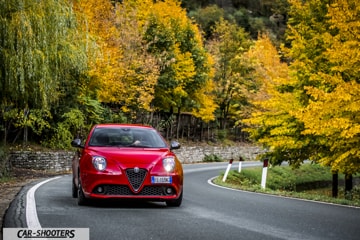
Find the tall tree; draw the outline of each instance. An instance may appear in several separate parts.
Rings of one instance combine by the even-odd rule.
[[[159,75],[159,67],[155,57],[147,52],[147,45],[143,37],[145,25],[144,16],[143,16],[146,6],[146,2],[142,1],[141,5],[134,5],[126,1],[121,4],[117,4],[116,13],[116,21],[120,39],[120,46],[122,50],[123,57],[121,59],[125,72],[121,79],[124,83],[126,91],[123,94],[124,102],[126,107],[134,111],[145,110],[150,112],[153,110],[151,103],[154,97],[155,86]]]
[[[46,126],[38,123],[43,121],[53,107],[52,105],[57,105],[64,101],[64,96],[70,93],[76,94],[78,89],[76,80],[86,70],[87,62],[84,41],[82,41],[83,34],[78,31],[75,15],[72,10],[71,2],[66,0],[47,0],[41,1],[21,0],[1,0],[0,5],[0,85],[1,90],[0,94],[2,113],[2,117],[6,121],[15,121],[18,127],[25,129],[24,140],[27,140],[27,127],[31,127],[35,132],[39,133],[39,126]],[[44,112],[43,116],[36,112]]]
[[[247,33],[237,25],[222,19],[218,22],[217,22],[213,31],[213,38],[207,43],[207,47],[214,57],[215,63],[215,77],[214,75],[215,88],[216,102],[219,107],[219,117],[222,119],[220,128],[224,129],[227,128],[227,120],[235,116],[235,112],[240,111],[242,106],[246,104],[246,97],[244,94],[244,90],[250,86],[252,81],[249,72],[251,71],[244,58],[243,59],[243,54],[248,50],[251,45],[251,41]]]
[[[114,7],[109,0],[102,0],[98,1],[91,0],[87,1],[74,1],[75,7],[81,27],[89,32],[88,38],[95,39],[98,51],[92,52],[88,52],[88,54],[93,54],[95,58],[89,59],[89,65],[90,67],[89,74],[93,84],[92,84],[83,87],[88,88],[95,92],[95,96],[90,96],[93,98],[97,98],[103,102],[116,102],[123,92],[124,87],[121,81],[118,80],[124,71],[119,60],[122,56],[120,45],[120,37],[115,25],[115,12]],[[84,91],[84,93],[88,93],[88,91]]]
[[[156,2],[150,9],[145,35],[145,38],[149,44],[148,51],[152,53],[158,59],[160,67],[160,75],[155,90],[154,106],[160,110],[172,113],[176,111],[179,115],[182,110],[193,112],[203,119],[214,119],[213,111],[214,107],[213,99],[210,94],[212,85],[211,73],[211,59],[209,54],[205,51],[199,30],[187,17],[185,11],[180,6],[178,1],[170,0]],[[205,102],[204,93],[209,96]]]
[[[256,112],[247,122],[258,126],[258,129],[252,129],[251,134],[270,149],[268,155],[297,163],[307,159],[318,161],[324,165],[330,166],[334,173],[341,172],[350,175],[359,172],[360,166],[358,146],[359,142],[359,108],[358,104],[359,82],[358,66],[359,62],[359,42],[358,38],[359,4],[355,1],[349,0],[327,1],[312,0],[306,1],[292,0],[290,13],[289,28],[287,35],[291,48],[287,49],[287,56],[290,61],[289,69],[286,77],[276,68],[264,62],[265,50],[271,48],[263,46],[263,53],[255,55],[261,62],[260,68],[271,70],[264,79],[278,79],[279,82],[273,80],[272,87],[266,87],[267,97],[264,101],[258,104],[264,109]],[[278,61],[278,65],[285,69],[286,65]],[[272,50],[274,57],[277,51]],[[274,92],[269,95],[271,88]],[[274,78],[272,73],[277,73]]]
[[[103,103],[119,107],[121,111],[135,113],[140,109],[149,111],[151,108],[150,104],[153,98],[154,88],[159,72],[157,64],[153,56],[147,53],[146,49],[146,45],[142,37],[144,25],[144,16],[147,10],[144,10],[145,2],[143,1],[137,5],[135,1],[127,1],[113,4],[111,0],[91,1],[79,1],[78,10],[85,15],[83,26],[88,29],[95,39],[100,50],[96,55],[96,61],[91,63],[92,69],[90,73],[91,77],[98,80],[98,85],[96,91],[99,100]]]
[[[317,148],[311,138],[302,136],[303,126],[302,122],[296,119],[294,112],[298,110],[301,105],[298,99],[298,92],[292,90],[291,86],[297,83],[291,76],[289,68],[287,64],[282,62],[277,50],[267,35],[262,35],[246,55],[252,60],[253,66],[256,70],[255,78],[259,89],[254,92],[250,92],[250,101],[253,105],[250,116],[242,121],[248,127],[247,131],[250,133],[250,137],[259,143],[268,150],[263,157],[269,157],[272,164],[281,164],[282,161],[288,161],[291,166],[299,166],[303,161],[309,157],[312,147]]]
[[[317,63],[311,71],[307,71],[310,80],[318,82],[305,87],[306,93],[310,96],[309,104],[298,112],[297,117],[305,123],[305,129],[304,134],[317,136],[319,138],[323,139],[323,144],[328,150],[321,153],[320,162],[325,165],[331,166],[333,172],[341,172],[350,175],[360,172],[360,152],[358,148],[360,141],[360,80],[359,76],[360,58],[360,43],[359,39],[360,33],[359,27],[360,17],[360,5],[358,1],[352,0],[338,0],[334,1],[329,1],[327,5],[320,4],[319,1],[310,1],[310,4],[316,4],[323,7],[323,24],[328,26],[327,31],[319,31],[317,35],[318,42],[322,45],[322,52],[315,58],[306,55],[305,61]],[[301,42],[297,37],[296,43]],[[310,5],[306,12],[310,12]],[[298,77],[300,82],[303,78]]]

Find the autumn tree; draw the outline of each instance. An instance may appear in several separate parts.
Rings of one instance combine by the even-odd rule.
[[[349,176],[360,171],[360,152],[358,148],[360,137],[360,114],[359,95],[360,91],[359,68],[360,57],[359,52],[360,46],[359,37],[360,4],[354,0],[338,0],[334,1],[310,1],[306,4],[301,5],[297,1],[295,6],[305,7],[309,16],[315,6],[322,6],[322,21],[327,30],[318,30],[313,38],[306,41],[299,38],[294,38],[294,47],[292,51],[292,56],[296,57],[295,53],[307,45],[320,45],[316,56],[312,53],[302,54],[302,62],[306,61],[313,68],[303,67],[304,73],[296,75],[299,82],[310,81],[317,84],[307,84],[304,88],[309,96],[309,103],[297,113],[297,117],[303,121],[306,129],[303,133],[307,135],[313,135],[321,139],[325,150],[319,156],[319,162],[327,166],[331,166],[332,171],[344,173]],[[293,37],[301,34],[299,26],[293,30]],[[304,22],[303,25],[310,27],[310,22]]]
[[[290,70],[287,63],[281,61],[281,57],[270,39],[267,35],[261,35],[246,55],[251,61],[256,71],[254,76],[257,86],[256,91],[248,92],[248,94],[252,107],[250,116],[241,122],[246,125],[251,138],[262,145],[267,151],[262,157],[269,158],[272,164],[281,164],[281,162],[286,161],[291,165],[297,167],[310,156],[309,152],[316,148],[316,144],[311,137],[303,136],[302,131],[304,130],[303,123],[294,116],[294,113],[300,108],[301,104],[298,99],[300,93],[291,87],[297,83],[290,74]]]
[[[246,104],[247,100],[244,94],[245,89],[250,88],[253,83],[250,75],[251,69],[243,55],[248,50],[251,45],[251,41],[248,34],[240,27],[223,19],[217,22],[213,31],[213,38],[207,42],[207,47],[214,58],[215,62],[215,77],[214,75],[216,102],[219,107],[218,112],[219,110],[218,116],[221,120],[220,125],[221,129],[227,129],[227,120],[239,116],[235,113],[242,110],[240,109]]]
[[[117,28],[119,29],[120,45],[123,55],[121,59],[124,65],[125,72],[121,79],[124,83],[126,91],[123,94],[124,102],[126,107],[134,111],[144,110],[148,112],[154,111],[151,103],[154,97],[155,86],[159,75],[159,66],[154,56],[148,53],[147,48],[147,44],[143,38],[144,30],[146,26],[146,22],[143,15],[144,14],[143,9],[149,6],[143,1],[138,5],[134,5],[126,1],[121,4],[117,4],[116,13],[116,18]]]
[[[181,8],[178,1],[170,0],[155,2],[150,9],[148,17],[148,21],[144,36],[148,44],[148,51],[155,56],[158,61],[160,68],[160,74],[155,89],[155,96],[153,101],[154,107],[161,111],[169,112],[171,114],[177,112],[179,117],[182,110],[191,112],[200,118],[206,121],[214,119],[214,111],[216,107],[213,100],[212,92],[211,65],[211,59],[204,49],[200,33],[197,27],[187,18],[185,10]]]
[[[118,96],[121,95],[124,88],[121,82],[117,81],[123,72],[119,60],[122,56],[120,47],[119,34],[115,26],[115,14],[114,7],[109,0],[102,0],[100,1],[74,1],[74,7],[81,27],[89,32],[88,38],[94,39],[95,41],[97,51],[89,52],[86,54],[93,55],[93,59],[89,59],[89,81],[87,85],[85,85],[82,94],[85,98],[89,97],[92,99],[99,99],[100,102],[109,102],[116,101]]]
[[[96,61],[90,63],[91,68],[90,77],[97,80],[99,86],[91,86],[96,91],[99,102],[119,109],[116,111],[128,112],[130,116],[141,110],[151,111],[151,102],[153,98],[154,89],[159,71],[155,58],[146,52],[146,45],[142,37],[144,25],[144,17],[145,13],[141,11],[141,6],[145,6],[146,2],[142,1],[135,5],[136,1],[125,1],[122,3],[113,3],[108,0],[100,1],[80,1],[77,8],[85,17],[82,25],[87,28],[96,40],[99,50],[96,54]]]
[[[271,47],[262,46],[262,54],[255,54],[256,58],[261,60],[259,68],[269,70],[261,82],[265,83],[264,79],[273,79],[273,83],[266,88],[266,93],[262,102],[254,102],[255,106],[261,106],[262,110],[253,112],[252,118],[245,121],[250,125],[259,127],[250,129],[250,134],[269,149],[268,155],[277,159],[288,160],[292,163],[299,163],[306,159],[313,160],[331,168],[334,173],[341,172],[351,179],[351,174],[359,172],[359,152],[357,148],[359,137],[359,116],[358,95],[359,91],[358,68],[358,50],[359,44],[358,37],[359,4],[355,1],[326,1],[310,0],[305,2],[300,0],[292,0],[287,38],[291,47],[285,50],[290,63],[289,68],[278,59],[276,65],[270,64],[263,59],[266,55],[264,50],[269,51]],[[276,51],[272,50],[272,55],[276,57]],[[270,89],[274,90],[270,96]],[[280,71],[287,68],[286,72]],[[275,66],[281,66],[281,70]]]

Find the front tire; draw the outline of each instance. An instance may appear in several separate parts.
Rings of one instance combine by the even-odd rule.
[[[83,191],[82,188],[81,184],[79,184],[78,189],[78,205],[81,206],[87,205],[88,201],[88,200],[85,196]]]
[[[73,179],[72,184],[72,196],[73,198],[77,198],[78,196],[78,188],[75,183]]]
[[[180,207],[182,202],[183,195],[183,191],[182,191],[178,199],[172,200],[170,200],[166,201],[166,205],[169,207]]]

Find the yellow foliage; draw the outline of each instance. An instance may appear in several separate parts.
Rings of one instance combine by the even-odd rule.
[[[335,0],[326,6],[328,11],[324,22],[316,23],[319,27],[318,31],[311,30],[312,37],[302,41],[300,35],[292,35],[297,41],[292,46],[305,53],[302,59],[300,54],[293,51],[294,56],[299,56],[292,66],[298,70],[298,81],[303,84],[307,79],[309,84],[303,88],[310,98],[307,105],[298,109],[294,114],[304,125],[305,129],[302,133],[309,136],[313,136],[326,141],[321,141],[323,148],[330,150],[322,152],[319,160],[322,164],[330,166],[335,171],[352,174],[360,171],[360,156],[358,148],[360,137],[360,90],[359,73],[360,51],[360,21],[359,17],[360,5],[357,0]],[[306,4],[314,4],[311,6],[320,6],[321,2],[317,0],[312,0],[303,4],[302,1],[292,0],[299,9],[304,8],[304,16],[313,10]],[[315,55],[305,47],[315,45],[324,49]],[[313,26],[308,22],[302,22],[303,25]],[[320,29],[321,25],[330,27]],[[313,14],[311,19],[316,19]]]
[[[94,37],[99,47],[99,51],[96,56],[96,61],[90,63],[90,74],[91,78],[97,80],[99,87],[97,94],[100,101],[106,103],[114,103],[122,105],[123,111],[128,111],[128,106],[134,106],[148,110],[151,109],[150,104],[153,98],[154,88],[159,73],[159,69],[154,59],[151,55],[147,54],[142,42],[141,30],[148,14],[148,8],[145,4],[153,4],[152,1],[126,1],[121,4],[116,4],[115,9],[110,0],[87,0],[87,1],[76,1],[78,11],[85,15],[84,25]]]
[[[281,62],[278,54],[270,39],[265,35],[259,37],[254,46],[248,51],[248,56],[252,61],[256,70],[256,80],[259,86],[259,90],[255,93],[249,93],[252,102],[256,108],[252,113],[252,117],[243,122],[257,125],[262,123],[269,124],[274,126],[281,125],[288,117],[284,119],[280,118],[281,115],[289,115],[292,110],[295,110],[298,105],[292,93],[284,92],[279,92],[278,88],[285,84],[292,84],[293,82],[289,75],[289,70],[287,64]],[[283,131],[286,131],[286,125],[284,127]]]
[[[199,108],[194,108],[192,112],[192,114],[196,117],[201,118],[204,122],[208,122],[214,120],[215,120],[214,112],[218,106],[216,104],[214,100],[214,95],[210,92],[212,92],[214,87],[214,83],[210,80],[208,80],[202,88],[197,91],[196,92],[194,97],[196,98],[197,102],[201,103],[200,104]]]

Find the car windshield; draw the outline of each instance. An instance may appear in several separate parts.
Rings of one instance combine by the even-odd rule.
[[[96,128],[93,132],[89,142],[89,146],[114,146],[119,147],[123,146],[130,147],[155,148],[161,148],[168,147],[164,141],[157,131],[153,129],[143,128],[128,128],[124,127],[120,128],[110,127],[108,128]]]

